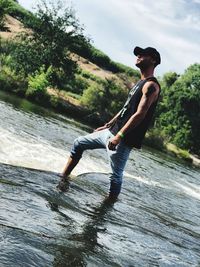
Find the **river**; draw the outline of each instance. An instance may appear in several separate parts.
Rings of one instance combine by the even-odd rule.
[[[170,266],[179,267],[200,266],[200,173],[197,169],[157,151],[146,148],[140,151],[133,150],[127,165],[122,192],[117,202],[113,204],[107,204],[103,201],[109,187],[109,180],[108,176],[109,168],[104,150],[86,151],[84,157],[73,173],[74,175],[68,192],[60,193],[55,189],[59,179],[57,174],[62,170],[68,156],[70,148],[74,138],[87,132],[88,128],[73,119],[49,111],[16,97],[0,92],[0,229],[0,267],[62,267],[69,266],[73,267],[86,266],[134,267],[157,266],[166,267]]]

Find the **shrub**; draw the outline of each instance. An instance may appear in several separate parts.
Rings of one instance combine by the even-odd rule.
[[[86,78],[85,78],[80,75],[76,75],[74,81],[73,80],[71,87],[72,85],[71,91],[76,94],[82,95],[83,91],[89,86],[89,83]]]
[[[84,78],[89,79],[96,82],[101,83],[105,82],[103,81],[105,80],[101,78],[85,70],[83,70],[82,69],[81,74]]]
[[[155,148],[159,150],[163,150],[164,146],[164,142],[165,138],[163,134],[159,129],[155,128],[152,128],[147,132],[144,142],[147,146]]]
[[[17,74],[13,71],[7,66],[1,66],[0,75],[0,90],[8,91],[13,92],[17,92],[20,94],[24,95],[25,89],[27,87],[27,83],[25,79],[18,74]]]
[[[11,40],[7,40],[0,37],[0,54],[4,54],[8,55],[9,54],[15,49],[16,45],[16,43]]]
[[[94,82],[85,90],[81,99],[82,104],[88,107],[91,111],[99,113],[102,119],[103,120],[107,120],[112,116],[118,112],[122,106],[127,96],[127,95],[126,91],[121,88],[114,80],[107,80],[101,83],[96,83]]]
[[[9,5],[7,0],[0,0],[0,30],[5,30],[5,16],[8,12],[9,8]]]
[[[48,99],[47,90],[48,85],[49,87],[49,79],[52,72],[52,67],[49,67],[45,73],[45,68],[43,65],[38,72],[37,70],[36,73],[33,75],[29,75],[28,78],[28,88],[26,92],[26,95],[28,98],[36,100],[38,102],[43,102]]]

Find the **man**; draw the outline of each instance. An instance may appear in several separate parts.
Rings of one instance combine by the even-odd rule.
[[[126,102],[118,114],[103,126],[98,128],[92,133],[75,139],[74,143],[71,150],[71,154],[66,165],[59,183],[58,188],[63,191],[68,181],[68,177],[81,158],[84,151],[88,149],[106,148],[108,154],[112,171],[110,177],[110,186],[109,199],[117,199],[118,196],[121,190],[123,172],[131,150],[133,147],[137,148],[141,148],[142,142],[151,120],[154,113],[160,92],[160,86],[154,75],[154,69],[161,61],[159,52],[155,48],[149,47],[143,49],[139,47],[135,47],[133,52],[137,57],[135,65],[140,69],[141,74],[141,78],[133,87],[130,91]]]

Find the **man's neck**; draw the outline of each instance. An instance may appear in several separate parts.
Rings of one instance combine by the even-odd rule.
[[[153,69],[150,69],[146,70],[141,70],[141,80],[147,79],[148,78],[154,76],[154,70]]]

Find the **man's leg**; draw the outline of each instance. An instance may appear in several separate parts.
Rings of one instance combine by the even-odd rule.
[[[109,130],[105,129],[107,130],[97,131],[99,132],[94,132],[85,136],[81,136],[77,138],[74,142],[71,150],[71,154],[65,167],[62,173],[62,177],[58,187],[59,188],[64,191],[64,183],[68,181],[68,177],[72,171],[78,163],[81,158],[84,151],[88,149],[106,148],[106,144],[107,136],[111,134],[110,133]]]
[[[112,172],[110,178],[110,188],[109,197],[112,199],[117,199],[118,196],[121,190],[122,181],[124,169],[130,153],[131,149],[131,148],[126,145],[122,142],[117,146],[117,147],[116,151],[112,151],[107,148],[107,150],[110,162]]]
[[[68,177],[77,164],[78,164],[79,160],[70,156],[68,159],[68,161],[61,175],[60,175],[61,177],[61,181],[60,179],[58,186],[56,187],[60,190],[64,192],[69,188],[69,181]]]
[[[79,159],[74,158],[70,156],[68,159],[66,166],[65,166],[63,171],[61,175],[63,178],[68,177],[74,168],[75,168],[79,161]]]

